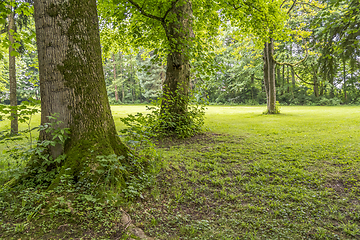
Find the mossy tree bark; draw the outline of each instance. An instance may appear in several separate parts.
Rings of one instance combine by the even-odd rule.
[[[264,59],[264,82],[267,99],[267,112],[268,114],[272,114],[276,113],[276,95],[275,74],[275,64],[276,64],[273,58],[274,50],[274,45],[272,37],[269,42],[265,43],[263,61]]]
[[[50,147],[49,152],[54,159],[64,152],[67,157],[62,163],[62,169],[68,169],[67,173],[73,176],[75,180],[79,178],[79,174],[84,168],[93,169],[97,167],[96,160],[96,155],[108,155],[113,154],[125,156],[125,162],[128,157],[129,150],[121,141],[117,135],[109,104],[106,90],[102,64],[99,31],[96,0],[36,0],[34,4],[35,21],[37,38],[41,96],[41,122],[44,126],[50,120],[46,117],[59,112],[58,120],[62,121],[61,128],[70,128],[71,133],[64,147],[60,146]],[[41,140],[52,140],[52,135],[43,131],[39,134]],[[59,175],[52,184],[56,184],[59,179]],[[89,161],[93,163],[89,165]]]
[[[190,77],[189,44],[191,43],[191,39],[194,35],[192,29],[192,18],[193,16],[191,2],[187,0],[180,1],[170,12],[175,15],[175,19],[170,21],[165,21],[163,24],[170,46],[170,52],[167,57],[167,62],[166,77],[163,86],[163,93],[164,99],[161,106],[161,111],[171,114],[183,114],[187,111],[190,82]]]
[[[8,16],[9,25],[8,26],[8,35],[10,43],[11,43],[9,47],[9,72],[10,94],[10,106],[16,108],[17,106],[17,92],[16,71],[16,62],[15,55],[13,55],[15,49],[13,49],[14,39],[13,34],[14,36],[15,28],[14,12],[12,8],[10,6],[11,12]],[[17,111],[16,109],[12,109],[11,114],[12,119],[11,122],[11,134],[17,134],[18,132],[18,120]]]

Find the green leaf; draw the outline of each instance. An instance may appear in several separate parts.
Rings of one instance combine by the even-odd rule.
[[[21,54],[16,51],[11,51],[10,55],[13,56],[18,57],[16,56],[21,56],[19,55]]]

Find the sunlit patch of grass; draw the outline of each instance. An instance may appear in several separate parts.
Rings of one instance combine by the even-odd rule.
[[[212,106],[208,108],[206,125],[213,133],[184,141],[163,141],[160,147],[166,166],[159,176],[157,186],[150,190],[145,201],[131,205],[128,209],[136,219],[138,225],[143,225],[146,231],[163,239],[349,239],[360,238],[359,208],[360,198],[359,190],[360,176],[360,155],[358,151],[360,142],[359,107],[283,107],[280,115],[261,115],[263,107],[216,107]],[[157,225],[150,225],[150,219],[156,219]]]

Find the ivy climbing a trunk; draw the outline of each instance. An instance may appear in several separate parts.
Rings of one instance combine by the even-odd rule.
[[[194,37],[192,26],[193,13],[191,0],[172,0],[165,5],[161,0],[156,4],[151,4],[141,3],[135,0],[123,1],[129,2],[140,14],[148,19],[155,20],[160,28],[164,31],[166,40],[166,50],[168,51],[167,62],[166,75],[162,91],[163,95],[160,107],[160,117],[159,119],[161,131],[177,134],[179,136],[178,132],[187,129],[191,129],[194,124],[191,116],[197,115],[188,109],[189,101],[190,75],[190,58],[191,44]],[[157,5],[160,13],[153,14],[149,13],[147,8]],[[193,135],[197,131],[188,131],[192,133],[186,135]],[[152,11],[157,12],[156,8]]]
[[[189,44],[193,35],[191,24],[192,12],[191,4],[189,1],[185,1],[172,9],[171,13],[175,15],[175,20],[163,22],[164,27],[170,46],[170,52],[167,57],[166,77],[163,86],[163,99],[161,107],[161,112],[166,112],[171,115],[183,115],[186,113],[188,105],[188,99],[190,83],[190,77]]]

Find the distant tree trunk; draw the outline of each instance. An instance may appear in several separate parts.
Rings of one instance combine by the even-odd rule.
[[[81,179],[80,172],[84,171],[92,171],[99,167],[96,156],[114,154],[125,157],[124,162],[128,160],[128,149],[121,141],[117,135],[108,100],[102,65],[96,0],[36,0],[34,4],[34,9],[39,65],[41,96],[41,123],[45,124],[51,121],[46,117],[55,113],[59,113],[59,120],[64,121],[60,126],[70,128],[71,133],[64,147],[56,146],[48,150],[50,154],[54,159],[65,152],[66,158],[61,164],[63,170],[52,182],[52,186],[56,186],[62,174],[67,169],[66,174],[73,176],[75,181]],[[40,140],[52,140],[51,134],[44,131],[40,133]],[[34,160],[33,164],[39,163]],[[119,178],[123,177],[120,173]]]
[[[313,88],[315,97],[318,98],[319,96],[319,84],[317,80],[317,78],[314,74],[313,79],[313,84],[314,84]]]
[[[191,25],[192,13],[192,9],[190,1],[186,0],[182,5],[176,7],[171,11],[176,15],[176,19],[168,21],[164,27],[167,37],[170,41],[171,51],[167,57],[167,61],[166,78],[163,87],[163,92],[164,100],[162,101],[161,110],[163,112],[167,112],[170,114],[178,114],[182,115],[187,111],[188,101],[188,95],[190,80],[190,66],[188,46],[190,41],[193,36],[193,33]]]
[[[275,75],[275,62],[273,58],[274,50],[273,39],[271,38],[269,42],[265,43],[263,61],[264,59],[264,81],[265,89],[267,97],[267,112],[268,114],[272,114],[276,113],[276,96]]]
[[[344,58],[343,63],[343,82],[344,82],[343,84],[343,88],[345,101],[347,101],[346,81],[346,61]]]
[[[283,96],[285,89],[285,65],[283,65],[282,68],[282,84],[281,93]]]
[[[117,79],[116,70],[115,54],[113,52],[112,56],[113,60],[113,71],[114,81],[115,97],[116,102],[118,102],[119,98],[118,96],[118,92],[116,80]]]
[[[136,93],[135,89],[136,91],[135,87],[136,85],[134,72],[132,60],[130,59],[131,78],[133,83],[132,86],[132,102],[133,104],[136,98]]]
[[[251,75],[251,90],[252,100],[254,100],[254,92],[255,88],[254,85],[255,79],[255,75],[253,72]]]
[[[281,78],[282,80],[281,75],[281,66],[279,65],[277,65],[276,70],[277,70],[276,75],[276,83],[279,84],[281,83]]]
[[[293,67],[290,67],[291,81],[292,79],[291,92],[293,97],[294,97],[295,83],[295,75]],[[290,45],[290,51],[292,57],[293,55],[293,48],[291,43]],[[290,81],[288,78],[289,89],[290,87],[289,81]]]
[[[292,90],[295,90],[296,85],[295,80],[295,73],[293,68],[291,68],[291,72],[292,82]]]
[[[335,97],[335,93],[334,80],[333,76],[330,76],[329,82],[330,84],[330,94],[329,94],[331,98],[334,98]]]
[[[8,16],[9,23],[8,30],[8,35],[10,43],[11,43],[9,47],[9,72],[10,94],[10,106],[16,108],[17,106],[17,92],[16,71],[16,61],[15,57],[12,52],[16,50],[11,46],[15,43],[13,36],[15,29],[14,12],[11,8],[11,12]],[[16,109],[12,109],[11,114],[12,119],[11,122],[11,134],[17,134],[18,132],[18,120],[17,111]]]
[[[124,103],[125,97],[124,81],[122,80],[124,80],[123,73],[123,68],[122,59],[122,55],[120,51],[119,55],[120,63],[121,73],[120,71],[122,83],[122,103]]]
[[[286,80],[287,84],[287,93],[290,93],[290,75],[289,68],[291,67],[287,66],[287,82]],[[289,55],[288,58],[289,60]]]
[[[318,67],[316,68],[314,64],[311,65],[313,72],[313,88],[314,94],[316,98],[320,96],[321,94],[320,92],[319,94],[319,89],[318,72]],[[320,87],[321,89],[321,86]]]
[[[324,95],[325,87],[323,83],[321,81],[320,83],[319,86],[320,84],[320,89],[319,96],[323,96]]]
[[[143,101],[142,90],[140,82],[139,83],[139,99],[142,104]]]

